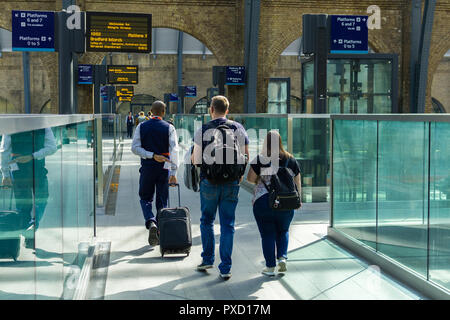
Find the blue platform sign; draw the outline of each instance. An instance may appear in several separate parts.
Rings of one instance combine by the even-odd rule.
[[[178,94],[174,93],[170,93],[170,96],[169,101],[172,102],[177,102],[178,100]]]
[[[12,51],[55,51],[55,16],[54,12],[36,11],[20,11],[12,10]]]
[[[107,102],[108,100],[108,86],[101,86],[100,89],[100,94],[104,102]]]
[[[78,64],[78,84],[93,84],[93,65]]]
[[[197,90],[196,86],[185,86],[185,97],[196,97],[197,95]]]
[[[245,85],[245,66],[227,66],[226,69],[226,80],[225,84],[228,85]]]
[[[330,29],[330,53],[368,54],[368,28],[367,24],[368,16],[340,15],[330,15]]]

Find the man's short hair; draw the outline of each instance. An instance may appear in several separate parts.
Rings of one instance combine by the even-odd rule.
[[[156,115],[161,115],[165,112],[166,108],[166,106],[164,102],[160,101],[154,101],[151,107],[151,112]]]
[[[211,101],[211,105],[214,109],[214,111],[220,114],[225,114],[229,107],[229,103],[228,99],[224,96],[218,95],[219,96],[214,96]]]

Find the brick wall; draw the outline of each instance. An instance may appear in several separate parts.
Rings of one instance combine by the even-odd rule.
[[[269,0],[261,2],[261,19],[259,36],[257,91],[257,112],[265,112],[267,105],[266,101],[268,80],[271,76],[281,73],[293,74],[291,83],[297,86],[296,74],[280,66],[280,53],[293,41],[302,35],[302,15],[308,13],[345,14],[366,14],[367,7],[374,4],[381,7],[382,29],[369,31],[369,44],[377,53],[399,53],[400,79],[400,97],[403,102],[402,111],[409,112],[409,56],[410,0],[323,0],[319,1],[307,0],[298,1],[290,0]],[[223,65],[242,65],[244,54],[244,0],[108,0],[81,0],[77,2],[83,11],[104,11],[149,13],[153,14],[153,27],[173,28],[188,33],[203,42],[214,54],[214,64]],[[427,93],[427,112],[431,112],[431,97],[433,77],[443,56],[450,48],[450,0],[439,0],[437,4],[429,62],[429,73]],[[2,0],[0,4],[2,9],[0,13],[0,27],[11,29],[11,9],[34,10],[60,10],[61,0],[22,1]],[[52,100],[52,110],[57,113],[58,103],[58,82],[57,53],[47,53],[38,55],[49,85],[49,96]],[[243,87],[230,87],[227,94],[232,102],[233,112],[243,111]],[[92,94],[88,88],[80,88],[80,112],[91,110]],[[100,63],[105,54],[87,53],[80,58],[80,63]],[[190,65],[194,66],[196,57],[190,62],[190,58],[186,57],[185,73],[199,79],[208,72],[190,70]],[[205,80],[197,80],[202,88],[212,76],[206,76]],[[173,80],[164,79],[164,91]]]

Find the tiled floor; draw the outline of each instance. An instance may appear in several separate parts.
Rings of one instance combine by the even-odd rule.
[[[199,194],[182,187],[182,205],[189,207],[191,212],[193,225],[193,246],[190,256],[166,256],[162,260],[158,247],[150,248],[147,242],[147,231],[143,225],[143,220],[138,197],[139,159],[130,152],[130,140],[126,140],[121,166],[115,216],[101,215],[97,219],[99,240],[111,241],[111,257],[105,292],[105,299],[162,299],[166,300],[181,299],[222,299],[226,300],[239,299],[245,300],[260,299],[274,300],[309,299],[423,299],[420,295],[411,291],[379,271],[377,267],[368,265],[326,238],[327,225],[322,222],[328,218],[328,204],[306,204],[295,216],[290,232],[288,271],[285,275],[278,275],[272,278],[265,277],[260,273],[264,265],[260,242],[260,238],[253,215],[251,203],[251,195],[241,188],[236,216],[236,228],[233,253],[232,279],[225,282],[219,276],[217,268],[211,270],[206,273],[196,272],[195,267],[201,260]],[[218,260],[218,244],[219,228],[216,220],[216,256]],[[175,191],[172,196],[175,201]]]

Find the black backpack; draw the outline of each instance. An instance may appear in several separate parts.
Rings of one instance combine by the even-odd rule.
[[[286,159],[284,166],[280,166],[276,174],[272,175],[270,180],[270,184],[269,188],[263,179],[262,181],[269,194],[269,205],[272,210],[281,211],[295,210],[301,208],[301,203],[300,194],[298,190],[291,172],[287,167],[288,159]]]
[[[214,184],[221,184],[238,180],[244,175],[246,167],[246,159],[244,154],[242,154],[238,140],[233,129],[229,126],[233,124],[230,120],[225,123],[213,129],[215,129],[212,141],[207,144],[207,146],[203,152],[208,149],[212,158],[205,162],[205,153],[203,153],[203,159],[201,169],[207,179]],[[229,144],[226,142],[232,142]]]

